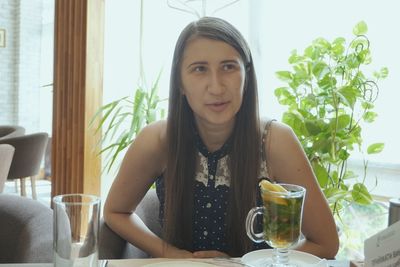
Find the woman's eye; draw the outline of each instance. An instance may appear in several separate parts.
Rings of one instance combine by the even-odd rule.
[[[202,72],[206,71],[206,67],[204,66],[195,66],[192,70],[192,72]]]
[[[234,64],[225,64],[222,66],[223,70],[227,71],[236,69],[236,65]]]

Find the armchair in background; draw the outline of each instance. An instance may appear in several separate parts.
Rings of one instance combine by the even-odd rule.
[[[102,219],[100,223],[99,244],[99,259],[117,259],[140,258],[145,258],[150,257],[145,252],[129,243],[111,230]],[[161,226],[159,220],[159,201],[155,189],[150,189],[136,209],[136,213],[143,221],[152,232],[159,236],[161,235]]]
[[[25,134],[25,128],[24,128],[20,126],[12,125],[0,125],[0,140],[5,138],[9,138],[14,137],[21,136]]]
[[[4,188],[5,183],[7,179],[12,160],[14,153],[14,147],[8,144],[0,144],[0,193],[2,193]]]
[[[37,201],[27,198],[15,195],[4,194],[0,194],[0,263],[26,263],[31,262],[44,263],[53,261],[53,252],[52,248],[53,236],[52,226],[53,220],[53,210]]]
[[[48,139],[48,133],[36,133],[34,134],[26,135],[15,137],[4,138],[0,139],[0,144],[7,144],[12,145],[15,149],[14,155],[8,175],[7,179],[10,180],[21,179],[21,195],[26,197],[25,178],[30,177],[31,181],[32,192],[32,196],[35,200],[37,198],[36,193],[36,176],[38,176]]]

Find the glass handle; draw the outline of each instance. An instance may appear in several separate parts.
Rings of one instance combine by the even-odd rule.
[[[253,241],[257,243],[260,243],[265,242],[264,236],[264,232],[256,233],[254,231],[254,221],[257,215],[263,215],[264,213],[264,207],[255,207],[250,210],[246,218],[246,232],[249,238]]]

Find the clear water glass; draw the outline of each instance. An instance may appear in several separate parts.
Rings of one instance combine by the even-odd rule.
[[[54,239],[53,243],[54,259],[54,267],[98,267],[98,237],[100,209],[100,200],[97,196],[81,194],[68,194],[53,197],[54,214],[53,231]]]

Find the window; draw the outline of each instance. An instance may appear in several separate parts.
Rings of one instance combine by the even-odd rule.
[[[329,5],[323,4],[318,0],[297,1],[293,0],[270,1],[254,0],[239,2],[215,14],[229,21],[237,27],[249,41],[255,62],[259,85],[260,115],[280,119],[285,109],[278,104],[273,90],[283,85],[275,76],[275,71],[289,69],[288,58],[293,49],[302,50],[313,40],[319,36],[331,40],[339,36],[345,37],[347,41],[352,39],[352,27],[362,19],[369,25],[368,36],[370,40],[373,59],[370,71],[378,70],[385,65],[389,70],[389,77],[378,84],[380,89],[376,107],[378,118],[373,124],[363,125],[363,138],[366,145],[377,142],[385,142],[385,149],[381,154],[365,157],[369,162],[367,184],[376,198],[385,201],[392,197],[399,197],[400,179],[400,158],[397,153],[400,149],[400,128],[397,124],[400,107],[397,103],[400,98],[398,87],[400,83],[400,64],[398,60],[400,51],[400,38],[395,27],[400,24],[400,18],[397,13],[400,8],[400,4],[395,0],[376,1],[372,0],[339,0]],[[138,52],[139,20],[140,1],[121,0],[117,3],[106,1],[104,104],[127,95],[133,95],[133,91],[138,82],[139,72]],[[161,70],[160,97],[168,97],[169,73],[174,45],[179,33],[187,23],[196,18],[192,15],[169,8],[165,1],[153,0],[145,0],[144,5],[144,42],[143,59],[147,84],[151,85]],[[378,204],[367,209],[360,207],[349,207],[349,213],[369,221],[373,213],[379,215],[382,220],[363,232],[373,234],[387,225],[387,209]],[[349,167],[362,174],[364,156],[360,153],[355,153]],[[361,245],[365,236],[360,236],[353,252],[362,257]],[[106,189],[113,179],[112,175],[102,180]],[[352,253],[343,250],[348,256]],[[375,176],[378,180],[375,187]],[[106,194],[107,189],[102,192]]]
[[[400,160],[397,154],[400,149],[399,128],[396,123],[400,108],[397,102],[400,96],[398,88],[400,64],[397,60],[399,56],[400,37],[396,33],[395,25],[400,23],[400,19],[395,10],[399,10],[400,4],[392,0],[386,0],[381,2],[371,1],[348,1],[342,0],[336,1],[334,5],[323,5],[317,0],[297,1],[283,0],[281,1],[255,1],[250,8],[253,19],[256,23],[250,25],[255,28],[250,32],[256,34],[250,37],[253,47],[254,58],[258,61],[258,73],[260,93],[260,106],[261,114],[266,114],[271,117],[280,118],[284,109],[278,103],[274,94],[274,89],[283,85],[274,75],[276,71],[289,69],[288,57],[294,48],[301,52],[313,40],[318,37],[323,37],[330,40],[340,36],[345,37],[349,41],[352,37],[352,28],[357,22],[364,20],[368,25],[369,29],[367,35],[371,42],[372,62],[370,71],[377,70],[384,66],[389,67],[389,77],[379,83],[380,90],[376,105],[377,119],[373,124],[363,124],[363,137],[365,146],[377,142],[385,142],[385,148],[382,153],[364,157],[369,162],[366,183],[377,200],[383,201],[369,207],[350,206],[346,211],[341,237],[342,248],[339,257],[363,258],[363,240],[370,235],[374,234],[387,226],[387,199],[393,197],[399,197],[400,179]],[[355,152],[348,166],[363,177],[363,165],[364,155]],[[355,217],[359,218],[357,226],[351,219]]]

